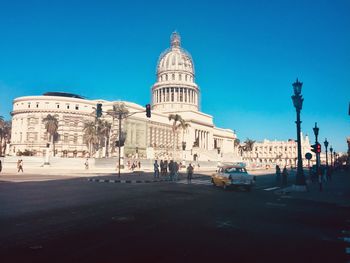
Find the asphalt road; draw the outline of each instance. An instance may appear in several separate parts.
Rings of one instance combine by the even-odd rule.
[[[175,183],[169,182],[142,184],[121,184],[88,182],[86,178],[20,183],[0,182],[0,262],[345,262],[349,259],[346,254],[346,244],[342,239],[342,231],[350,230],[350,209],[336,204],[301,199],[281,194],[275,188],[274,179],[270,176],[259,176],[257,182],[256,188],[249,193],[242,190],[227,191],[210,185],[207,178],[196,179],[190,186],[183,181]]]

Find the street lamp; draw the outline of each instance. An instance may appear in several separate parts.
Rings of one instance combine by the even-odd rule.
[[[315,122],[315,128],[314,126],[313,131],[315,136],[315,140],[316,148],[318,144],[319,145],[318,139],[319,129],[317,126],[317,122]],[[317,176],[319,173],[320,159],[320,155],[317,151],[316,154],[316,166]]]
[[[299,189],[298,190],[306,191],[306,184],[303,169],[302,157],[301,146],[301,129],[300,112],[302,108],[303,100],[301,93],[303,83],[299,82],[298,78],[292,85],[293,85],[294,95],[290,97],[292,98],[293,104],[296,110],[297,118],[296,122],[297,128],[297,139],[298,157],[297,168],[296,181],[296,185]]]
[[[331,145],[330,149],[331,157],[331,167],[333,167],[333,155],[332,157],[333,153],[333,149]]]
[[[328,151],[327,151],[329,143],[327,140],[327,137],[324,142],[325,147],[326,151],[325,149],[326,153],[326,167],[328,167]]]

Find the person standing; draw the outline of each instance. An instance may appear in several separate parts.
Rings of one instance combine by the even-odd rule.
[[[175,161],[171,160],[168,165],[169,166],[169,170],[170,180],[173,181],[175,173],[175,167],[174,162]]]
[[[2,170],[2,163],[0,159],[0,173]]]
[[[280,185],[281,183],[281,170],[279,166],[280,165],[276,165],[276,181],[277,185]]]
[[[85,169],[88,170],[89,168],[89,161],[90,160],[86,159],[85,164]]]
[[[160,168],[160,172],[162,177],[164,176],[164,164],[162,159],[160,162],[160,166],[159,164]]]
[[[23,160],[21,159],[19,160],[18,160],[17,164],[18,172],[22,171],[23,174]]]
[[[283,187],[287,186],[287,180],[288,174],[286,166],[285,165],[282,173],[282,186],[285,186]]]
[[[192,179],[193,173],[194,168],[193,167],[191,164],[191,162],[187,168],[187,181],[190,185]]]
[[[159,178],[159,166],[157,160],[155,160],[154,165],[154,178]]]

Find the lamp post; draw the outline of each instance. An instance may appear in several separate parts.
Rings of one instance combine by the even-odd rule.
[[[301,127],[300,114],[302,107],[303,101],[304,99],[302,98],[301,91],[303,83],[299,82],[298,79],[291,85],[293,85],[294,95],[290,98],[292,98],[293,104],[296,110],[297,118],[296,122],[297,128],[297,139],[298,159],[297,166],[296,183],[295,185],[299,188],[298,190],[306,191],[306,184],[303,169],[302,157],[301,146]]]
[[[331,157],[331,167],[333,167],[333,155],[332,157],[333,153],[333,149],[331,145],[330,149]]]
[[[317,121],[315,124],[315,128],[314,126],[313,130],[315,137],[315,142],[317,146],[319,144],[318,140],[319,128],[317,126]],[[319,173],[320,157],[319,153],[316,152],[316,166],[317,176]]]
[[[327,137],[324,142],[326,155],[326,166],[328,169],[328,151],[327,151],[329,143],[327,140]]]

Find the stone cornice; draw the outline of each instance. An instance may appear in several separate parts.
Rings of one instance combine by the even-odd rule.
[[[26,114],[35,113],[44,113],[61,114],[67,114],[80,115],[88,117],[94,117],[94,114],[81,112],[82,111],[70,110],[66,110],[58,109],[60,110],[50,109],[25,109],[21,110],[17,110],[10,112],[11,116],[18,114],[28,113]]]

